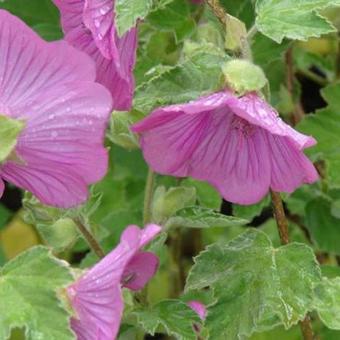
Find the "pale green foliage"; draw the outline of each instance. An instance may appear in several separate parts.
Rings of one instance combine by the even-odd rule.
[[[340,277],[332,279],[324,278],[321,283],[317,286],[315,290],[316,296],[315,303],[315,307],[321,319],[326,326],[332,329],[340,330]]]
[[[134,107],[139,110],[147,113],[157,106],[167,105],[175,103],[186,102],[196,98],[205,93],[210,93],[215,91],[221,87],[221,71],[220,64],[228,58],[218,49],[213,49],[212,45],[202,44],[197,44],[194,49],[191,44],[190,53],[178,65],[171,67],[163,67],[163,72],[158,68],[155,76],[137,88],[134,101]]]
[[[171,228],[175,227],[192,228],[204,228],[217,227],[222,228],[227,227],[240,226],[244,225],[249,222],[247,220],[231,216],[227,216],[216,212],[214,210],[202,207],[196,206],[192,206],[180,210],[166,222],[166,227]]]
[[[182,186],[178,187],[174,187],[167,190],[162,186],[156,189],[154,195],[152,206],[152,220],[160,224],[164,222],[171,216],[175,214],[178,210],[183,208],[194,204],[196,199],[196,192],[195,188]]]
[[[131,27],[135,26],[138,19],[143,19],[149,12],[153,4],[153,0],[117,0],[115,9],[116,11],[116,23],[119,35],[121,36],[128,31]]]
[[[70,340],[74,338],[69,327],[69,318],[65,310],[62,309],[56,295],[56,291],[64,286],[71,281],[71,276],[67,267],[61,262],[52,256],[46,248],[42,247],[35,247],[21,254],[16,258],[5,265],[0,272],[0,339],[7,339],[10,334],[11,327],[26,327],[26,334],[28,339],[37,340],[45,339],[54,340]]]
[[[5,161],[10,155],[14,149],[16,145],[18,136],[26,124],[22,121],[16,119],[12,119],[4,115],[0,115],[0,138],[1,142],[0,147],[0,162]]]
[[[312,309],[314,285],[320,281],[320,271],[312,250],[304,244],[294,243],[275,249],[267,236],[262,232],[254,229],[250,229],[227,244],[218,243],[211,245],[195,259],[195,263],[188,277],[186,289],[201,289],[207,287],[213,288],[217,303],[210,307],[206,323],[211,339],[223,339],[227,337],[233,339],[244,336],[248,336],[255,331],[271,328],[279,324],[283,324],[287,328],[304,318],[305,314]]]
[[[340,0],[258,0],[256,4],[256,11],[257,15],[256,22],[256,26],[261,32],[279,43],[285,38],[300,40],[305,40],[310,37],[319,37],[320,35],[335,31],[334,26],[326,19],[320,15],[320,10],[327,7],[340,5]]]
[[[166,332],[170,335],[174,335],[177,339],[188,340],[195,340],[196,338],[193,328],[193,323],[200,323],[200,320],[197,314],[183,302],[178,300],[165,300],[147,309],[136,312],[139,322],[146,331],[153,335],[154,335],[158,327],[161,326],[165,328]]]
[[[248,61],[240,59],[236,59],[227,62],[222,66],[222,70],[225,77],[225,80],[229,87],[235,90],[238,94],[242,95],[248,92],[261,90],[266,84],[267,80],[261,68],[255,65]]]

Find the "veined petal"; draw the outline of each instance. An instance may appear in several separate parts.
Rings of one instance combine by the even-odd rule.
[[[119,57],[118,49],[116,45],[116,37],[114,7],[115,0],[86,0],[83,15],[83,19],[84,23],[88,29],[92,32],[92,36],[95,42],[101,53],[105,58],[110,59],[118,59]]]
[[[145,237],[150,241],[160,230],[160,227],[153,225],[147,226],[144,230],[133,225],[126,228],[121,237],[120,242],[116,248],[82,276],[74,283],[67,288],[67,292],[76,315],[71,324],[73,329],[77,335],[79,340],[90,340],[97,339],[108,340],[115,339],[119,330],[120,323],[123,311],[123,302],[121,290],[123,275],[129,263],[131,263],[130,269],[139,270],[135,265],[142,258],[147,259],[143,254],[141,257],[137,254]],[[132,286],[134,287],[143,283],[146,277],[150,278],[150,272],[148,269],[145,277],[145,275],[137,279]],[[150,261],[151,258],[147,255],[148,263],[154,264],[154,258]],[[135,263],[130,261],[137,255]],[[143,274],[145,268],[140,268]]]
[[[233,126],[234,119],[239,119],[226,104],[231,98],[230,92],[222,92],[202,99],[197,102],[157,109],[141,122],[133,126],[133,131],[142,133],[141,138],[141,145],[145,159],[156,172],[179,177],[191,176],[197,179],[205,180],[216,186],[225,199],[239,204],[252,204],[262,198],[268,191],[270,182],[270,166],[266,144],[260,128],[250,126],[245,120],[245,129],[250,129],[248,137],[248,132]]]
[[[297,187],[303,184],[312,183],[318,180],[319,176],[313,164],[296,146],[289,137],[283,137],[266,132],[266,136],[268,141],[268,145],[270,150],[271,172],[271,188],[275,191],[292,193]]]
[[[147,283],[155,274],[158,268],[159,261],[157,256],[150,252],[139,252],[133,257],[127,265],[123,274],[123,283],[124,287],[128,288],[135,291],[140,290],[144,287]]]
[[[299,150],[316,145],[316,140],[312,137],[301,134],[283,121],[275,110],[255,93],[251,93],[239,98],[233,98],[228,104],[233,108],[234,113],[253,124],[261,127],[273,134],[291,139],[292,141]]]
[[[202,321],[205,320],[207,312],[207,310],[204,304],[199,301],[193,300],[187,303],[189,307],[193,309],[199,316]]]

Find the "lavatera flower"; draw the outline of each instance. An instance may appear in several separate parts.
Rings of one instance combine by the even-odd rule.
[[[158,260],[157,256],[150,252],[144,252],[140,250],[155,237],[160,232],[161,228],[155,224],[151,224],[142,229],[132,225],[126,228],[121,237],[120,242],[116,248],[98,263],[79,278],[72,284],[66,288],[67,295],[75,314],[71,321],[71,326],[77,336],[77,340],[111,340],[116,339],[119,329],[123,311],[124,305],[122,294],[122,286],[134,290],[141,290],[144,286],[156,272],[158,267]]]
[[[3,179],[31,192],[44,203],[64,208],[73,206],[87,200],[87,185],[101,179],[106,174],[108,156],[103,144],[105,130],[112,106],[112,98],[106,88],[95,82],[95,67],[93,61],[84,53],[78,51],[65,42],[57,42],[47,43],[21,21],[4,10],[0,10],[0,133],[1,140],[0,151],[0,190],[2,195],[4,187]]]
[[[95,61],[97,70],[97,81],[107,87],[110,91],[113,97],[113,108],[116,110],[129,110],[131,107],[134,89],[134,83],[133,70],[136,60],[137,38],[137,28],[132,28],[121,37],[119,37],[116,27],[115,0],[52,0],[59,9],[61,14],[61,21],[66,40],[78,49],[85,52]]]
[[[263,198],[268,192],[270,188],[275,191],[286,192],[291,192],[304,183],[312,183],[318,179],[318,175],[313,165],[303,153],[303,149],[316,144],[315,140],[296,131],[281,120],[276,111],[254,92],[238,97],[228,89],[184,104],[170,106],[156,109],[147,117],[133,126],[132,130],[141,134],[141,146],[146,160],[153,169],[159,173],[179,177],[191,176],[197,179],[207,181],[217,188],[225,199],[232,202],[242,204],[254,204]]]

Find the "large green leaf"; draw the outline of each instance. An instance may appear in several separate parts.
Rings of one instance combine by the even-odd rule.
[[[67,312],[61,308],[60,303],[56,296],[56,290],[64,286],[71,281],[71,276],[67,267],[62,262],[51,256],[47,248],[41,247],[35,247],[21,254],[2,268],[0,272],[0,339],[8,339],[12,327],[26,327],[26,335],[28,339],[37,340],[45,339],[54,340],[68,340],[75,339],[69,327],[69,318]]]
[[[116,11],[116,23],[118,31],[120,36],[127,32],[131,27],[135,26],[138,19],[143,19],[149,12],[152,7],[153,0],[117,0],[115,9]]]
[[[227,227],[241,226],[246,224],[250,221],[244,219],[232,216],[228,216],[215,212],[214,210],[198,206],[194,206],[190,207],[187,207],[180,210],[173,216],[167,221],[166,226],[170,228],[178,227],[191,228],[203,228],[218,227],[222,228]]]
[[[320,15],[319,11],[325,7],[340,5],[340,0],[258,0],[256,4],[256,11],[257,15],[256,22],[256,26],[261,32],[279,43],[286,37],[287,38],[298,40],[305,40],[310,37],[317,37],[323,34],[335,31],[334,26],[325,18]]]
[[[188,277],[186,289],[202,289],[208,287],[213,288],[217,303],[210,307],[206,323],[212,339],[236,338],[249,335],[254,332],[270,328],[278,324],[282,324],[287,328],[304,318],[305,314],[312,309],[314,284],[320,281],[320,271],[312,250],[304,244],[293,243],[275,249],[267,236],[262,232],[254,229],[250,229],[227,244],[218,243],[211,245],[195,259],[195,263]]]
[[[202,44],[192,47],[190,55],[177,65],[172,67],[164,67],[162,72],[157,72],[155,76],[148,81],[137,88],[134,103],[135,108],[143,112],[147,113],[153,108],[157,106],[166,105],[175,103],[186,102],[196,98],[205,93],[213,92],[219,88],[221,83],[221,65],[227,58],[221,51],[213,48],[213,45]]]
[[[339,170],[340,162],[340,155],[339,151],[340,147],[340,84],[331,85],[322,90],[322,95],[329,104],[327,108],[317,111],[315,115],[308,115],[298,126],[299,129],[306,134],[314,136],[318,142],[316,146],[307,150],[307,153],[314,158],[320,158],[326,161],[327,165],[327,173],[331,185],[340,186],[340,174]]]
[[[188,1],[178,0],[173,0],[162,6],[158,6],[158,10],[153,11],[148,17],[148,21],[155,27],[160,30],[165,31],[174,31],[177,41],[182,41],[190,36],[194,31],[196,25],[194,20],[191,16],[190,7]]]
[[[147,309],[136,312],[139,322],[146,331],[152,335],[154,335],[157,329],[160,325],[163,326],[168,334],[176,336],[177,339],[190,340],[195,340],[196,336],[193,327],[193,323],[200,323],[200,320],[197,314],[183,302],[178,300],[165,300],[146,310]]]
[[[331,253],[336,254],[340,254],[340,219],[333,216],[331,212],[331,202],[323,198],[319,197],[309,202],[306,207],[306,226],[310,232],[313,239],[316,243],[320,250]]]
[[[326,326],[331,329],[340,330],[340,277],[336,277],[338,278],[330,279],[324,278],[321,283],[317,286],[315,290],[316,294],[316,298],[315,307],[321,319]]]

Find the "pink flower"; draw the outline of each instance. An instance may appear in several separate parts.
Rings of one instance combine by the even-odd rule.
[[[147,117],[132,127],[133,131],[141,133],[141,146],[146,160],[153,169],[160,173],[180,177],[190,176],[200,180],[206,180],[216,187],[226,200],[241,204],[251,204],[255,203],[265,196],[270,188],[276,191],[291,192],[303,183],[312,183],[319,178],[313,165],[304,154],[302,150],[315,144],[315,140],[296,131],[281,120],[276,112],[262,99],[255,93],[249,93],[242,97],[238,97],[230,91],[226,90],[184,104],[158,108]]]
[[[115,0],[53,0],[61,13],[61,21],[65,35],[65,39],[75,47],[85,52],[95,61],[97,70],[97,81],[107,87],[110,91],[113,97],[113,108],[116,110],[129,110],[131,107],[134,89],[133,69],[135,64],[137,44],[137,29],[133,28],[121,37],[119,37],[115,26]]]
[[[149,224],[142,230],[135,226],[130,226],[126,228],[121,237],[120,243],[115,249],[81,277],[74,283],[67,288],[67,293],[76,315],[71,321],[71,325],[77,336],[78,340],[111,340],[116,338],[119,329],[124,306],[121,289],[124,287],[134,290],[142,289],[149,280],[155,273],[158,267],[158,258],[153,254],[149,252],[142,252],[139,250],[148,243],[160,232],[161,228],[157,225]]]
[[[198,301],[194,300],[192,300],[187,303],[190,308],[196,312],[202,321],[204,321],[206,317],[207,311],[205,305]]]
[[[0,9],[0,115],[23,121],[25,125],[18,138],[14,151],[15,157],[11,157],[0,165],[0,185],[2,194],[4,186],[3,180],[9,181],[20,187],[30,191],[44,203],[66,208],[84,202],[87,197],[87,185],[98,181],[105,175],[107,168],[107,153],[103,145],[104,133],[111,109],[112,101],[110,94],[104,87],[94,82],[95,70],[93,63],[89,57],[63,42],[47,43],[17,18]]]

